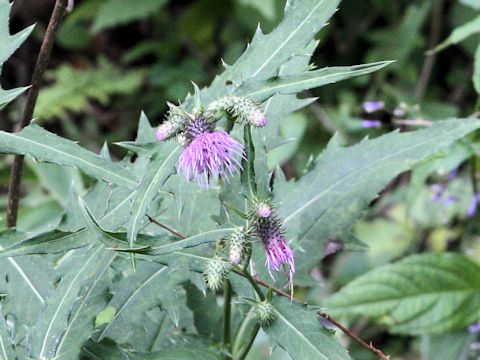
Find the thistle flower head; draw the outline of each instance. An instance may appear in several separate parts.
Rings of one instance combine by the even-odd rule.
[[[260,325],[265,326],[269,324],[274,320],[275,316],[275,312],[274,308],[272,304],[266,301],[264,301],[255,305],[253,309],[253,312],[258,321],[259,321]]]
[[[258,127],[262,127],[266,126],[268,121],[260,107],[252,100],[248,98],[235,96],[226,96],[213,102],[209,105],[207,110],[214,113],[221,111],[225,111],[235,118],[238,122],[251,124],[253,126]]]
[[[267,218],[271,216],[272,212],[272,208],[269,204],[265,203],[261,202],[263,203],[258,203],[255,208],[256,214],[259,217],[263,218]]]
[[[273,280],[272,270],[279,271],[283,268],[288,267],[289,275],[288,274],[289,283],[291,284],[295,270],[294,253],[288,245],[281,228],[281,222],[274,216],[272,215],[268,218],[258,218],[254,224],[255,235],[261,239],[266,253],[266,265],[270,275]]]
[[[163,141],[167,139],[173,135],[175,127],[174,128],[173,124],[167,121],[168,122],[165,122],[159,126],[156,132],[156,136],[159,141]]]
[[[244,146],[240,143],[229,136],[226,132],[212,129],[212,125],[204,119],[196,119],[187,125],[186,135],[187,141],[190,140],[180,157],[179,164],[179,169],[188,181],[193,177],[202,188],[208,188],[212,179],[220,178],[228,182],[231,176],[241,168],[240,159],[244,157]]]
[[[239,227],[230,235],[229,239],[229,250],[230,262],[234,265],[238,265],[242,261],[245,256],[246,250],[247,250],[248,236],[246,232],[244,227]]]
[[[230,269],[230,265],[219,257],[216,256],[210,260],[207,264],[204,271],[204,278],[209,289],[213,291],[219,290],[222,286],[225,279]]]

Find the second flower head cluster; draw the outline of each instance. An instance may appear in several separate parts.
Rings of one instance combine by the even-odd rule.
[[[233,175],[242,168],[241,161],[245,156],[244,145],[235,139],[223,129],[217,128],[217,122],[223,115],[238,123],[261,127],[267,124],[265,116],[259,106],[250,99],[236,96],[226,96],[211,103],[204,109],[200,109],[191,114],[169,102],[169,111],[166,121],[158,127],[156,136],[159,141],[164,141],[175,137],[183,149],[179,162],[179,170],[188,182],[193,179],[203,188],[208,188],[215,179],[221,179],[228,182]]]

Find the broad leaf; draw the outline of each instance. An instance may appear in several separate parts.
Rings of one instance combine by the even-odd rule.
[[[14,35],[10,35],[9,28],[9,20],[11,7],[12,5],[9,0],[0,0],[0,76],[1,74],[1,68],[3,64],[18,48],[26,39],[30,34],[33,29],[33,25],[21,31]],[[10,90],[3,90],[0,85],[0,108],[24,92],[28,87],[19,88]]]
[[[341,315],[355,314],[371,317],[388,326],[392,332],[406,334],[436,334],[454,330],[464,329],[469,325],[480,319],[480,267],[464,256],[452,253],[426,254],[411,256],[393,264],[384,266],[371,271],[357,278],[327,300],[326,305],[330,307],[329,311]]]
[[[356,145],[347,148],[338,146],[336,137],[332,140],[327,148],[317,159],[312,170],[296,182],[278,182],[275,187],[275,198],[279,206],[279,213],[283,218],[288,237],[296,250],[298,268],[304,279],[308,278],[309,271],[321,257],[323,243],[328,239],[346,234],[368,205],[395,176],[410,169],[419,162],[431,156],[457,139],[480,127],[480,121],[472,119],[456,119],[438,122],[428,129],[406,133],[394,132],[372,140],[367,139]]]
[[[291,303],[288,299],[277,297],[273,302],[275,309],[275,319],[271,325],[264,327],[264,330],[267,334],[271,342],[280,346],[286,350],[293,359],[343,360],[351,359],[348,353],[342,346],[332,331],[325,328],[320,322],[315,310],[309,308],[295,303]]]

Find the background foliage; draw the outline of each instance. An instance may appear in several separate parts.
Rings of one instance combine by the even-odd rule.
[[[146,144],[154,142],[154,127],[162,121],[167,101],[183,100],[192,89],[191,80],[203,88],[202,100],[208,102],[225,93],[225,81],[241,84],[240,93],[262,100],[271,125],[263,133],[254,135],[257,151],[256,175],[261,188],[267,189],[269,178],[262,165],[276,171],[274,194],[299,262],[296,296],[312,305],[325,307],[365,338],[397,359],[478,359],[478,335],[468,331],[468,326],[478,321],[480,300],[478,216],[471,212],[477,190],[478,140],[474,130],[479,124],[465,118],[479,110],[480,56],[478,44],[480,2],[473,0],[342,1],[333,19],[328,19],[338,3],[330,0],[296,43],[295,58],[286,50],[273,58],[268,68],[260,65],[292,31],[286,20],[279,39],[258,33],[252,42],[258,23],[267,34],[283,19],[284,1],[220,0],[171,1],[165,0],[83,0],[63,21],[35,114],[37,122],[18,134],[10,134],[20,115],[24,98],[20,97],[0,112],[0,151],[29,154],[17,231],[5,230],[0,237],[2,278],[0,292],[6,293],[0,312],[22,314],[15,322],[26,326],[11,328],[12,318],[0,316],[0,349],[4,358],[22,357],[28,341],[32,355],[73,359],[82,351],[86,358],[118,359],[127,352],[132,359],[148,359],[147,351],[159,358],[218,358],[219,325],[222,311],[214,294],[206,293],[199,273],[212,252],[187,247],[215,242],[227,215],[214,191],[202,192],[193,184],[180,184],[170,176],[176,151],[170,143],[154,154]],[[26,90],[53,2],[17,1],[13,6],[10,26],[0,22],[0,62],[2,69],[1,107]],[[260,334],[248,359],[267,359],[273,345],[272,359],[312,359],[326,351],[328,359],[347,357],[337,345],[321,347],[333,340],[308,310],[277,297],[274,302],[279,320]],[[340,80],[345,69],[315,70],[308,66],[313,62],[319,68],[370,63],[384,60],[396,61],[372,74],[325,86],[331,74]],[[101,244],[123,246],[131,238],[149,261],[139,261],[136,273],[118,252],[102,250]],[[146,210],[188,237],[180,244],[143,218]],[[374,359],[372,355],[337,333],[353,359]],[[386,109],[369,115],[362,108],[363,101],[384,100]],[[378,63],[370,67],[348,68],[347,77],[373,71],[387,64]],[[0,164],[1,184],[8,184],[9,157],[2,157]],[[240,278],[231,281],[239,295],[253,296]],[[245,316],[246,307],[237,303],[233,309],[235,322]],[[251,40],[250,48],[240,62],[215,79],[227,65],[235,63]],[[364,119],[381,121],[382,126],[368,129],[361,126]],[[2,209],[6,208],[6,185],[0,195]],[[238,204],[238,198],[222,193],[223,198]],[[20,308],[14,299],[22,298],[28,306]],[[2,2],[0,18],[10,11]],[[378,137],[398,128],[402,132]],[[311,335],[299,340],[298,331]],[[90,248],[91,238],[100,241]],[[13,337],[18,347],[9,347]]]

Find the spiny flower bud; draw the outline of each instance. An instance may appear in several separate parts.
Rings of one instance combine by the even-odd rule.
[[[263,218],[267,218],[271,216],[272,212],[272,208],[269,204],[265,203],[257,203],[255,207],[255,211],[257,216]]]
[[[263,127],[267,124],[267,120],[263,112],[257,104],[252,100],[248,98],[235,96],[226,96],[211,103],[208,107],[207,111],[214,112],[225,111],[235,118],[241,123],[248,123],[256,127]]]
[[[275,310],[272,304],[266,301],[257,304],[253,309],[254,314],[258,321],[259,321],[260,325],[264,326],[268,325],[274,320],[275,316]]]
[[[239,227],[230,235],[229,240],[229,250],[230,260],[233,265],[237,265],[241,262],[245,255],[247,242],[248,242],[248,238],[246,233],[244,227]]]
[[[210,289],[213,291],[218,291],[222,287],[224,279],[225,279],[231,267],[229,263],[224,261],[220,257],[216,256],[210,260],[207,264],[204,273],[204,277],[208,287]]]
[[[175,105],[168,102],[169,110],[166,121],[159,126],[156,133],[156,136],[159,141],[163,141],[166,140],[174,135],[183,128],[190,118],[189,114],[184,111]]]

